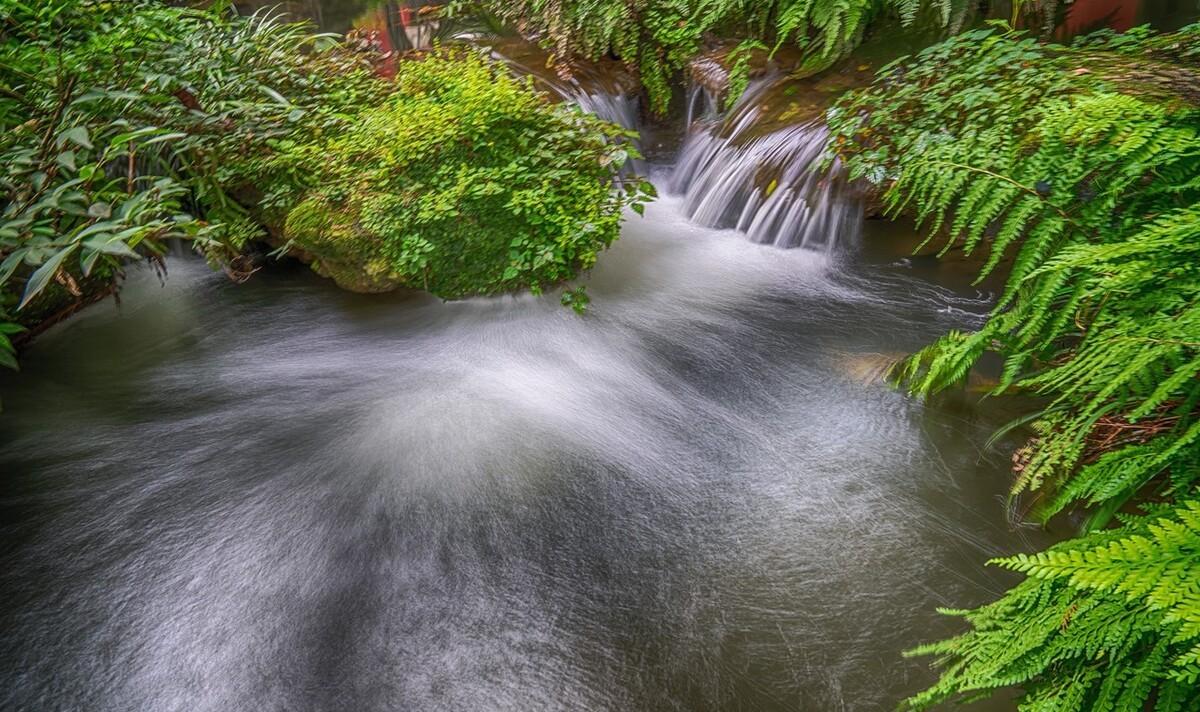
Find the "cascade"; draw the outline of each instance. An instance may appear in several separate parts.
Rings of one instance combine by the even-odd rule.
[[[603,92],[590,92],[578,83],[574,83],[563,91],[566,98],[579,106],[586,112],[590,113],[604,120],[630,130],[637,130],[639,109],[637,96],[632,96],[625,94],[611,94]]]
[[[768,79],[753,83],[724,118],[718,121],[700,121],[691,127],[668,185],[672,192],[683,196],[685,213],[697,224],[715,228],[731,228],[746,233],[752,241],[786,248],[802,247],[830,252],[857,241],[864,206],[848,180],[843,167],[835,160],[826,168],[822,167],[827,130],[819,120],[765,132],[758,126],[765,110],[763,100],[774,82]],[[690,119],[700,94],[693,88],[688,114]]]
[[[577,105],[585,112],[634,132],[639,129],[639,101],[637,96],[624,93],[610,93],[602,89],[590,91],[577,81],[572,80],[569,84],[561,85],[556,89],[564,99]],[[632,175],[644,173],[645,165],[643,161],[635,158],[628,162],[622,170],[622,174],[627,177]],[[641,140],[635,137],[632,144],[641,150]]]
[[[689,130],[698,121],[713,121],[719,114],[719,99],[709,88],[698,82],[692,81],[688,96],[685,125]]]
[[[603,90],[590,91],[577,81],[573,81],[557,90],[564,99],[577,105],[585,112],[634,132],[639,129],[639,104],[637,96],[624,93],[609,93]],[[645,164],[643,160],[635,158],[625,164],[621,172],[623,176],[627,177],[645,172]],[[635,147],[641,150],[641,140],[635,137],[632,142]]]
[[[620,66],[609,63],[583,63],[573,66],[571,76],[563,76],[549,69],[549,59],[539,47],[523,40],[506,39],[497,42],[490,49],[494,58],[505,63],[518,74],[529,76],[544,89],[563,100],[577,105],[586,112],[630,130],[637,130],[639,121],[639,103],[633,78],[625,74]]]

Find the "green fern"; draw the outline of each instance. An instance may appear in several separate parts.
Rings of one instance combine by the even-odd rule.
[[[665,113],[671,96],[671,82],[702,49],[704,36],[713,33],[728,37],[739,37],[756,46],[763,44],[777,49],[790,43],[805,51],[804,71],[819,72],[852,51],[860,42],[870,22],[884,12],[894,13],[906,25],[917,22],[924,6],[921,0],[773,0],[766,2],[735,0],[479,0],[473,4],[529,34],[536,34],[561,59],[585,58],[593,60],[614,54],[639,74],[654,111]],[[962,0],[935,0],[929,21],[943,27],[950,26],[971,7]],[[452,3],[452,11],[460,11],[465,2]],[[736,81],[730,95],[738,95]]]
[[[1126,92],[1121,65],[1108,56],[1109,76],[1074,71],[1082,61],[1097,61],[1096,50],[1074,52],[984,30],[967,34],[922,53],[916,62],[886,76],[888,86],[865,91],[835,111],[833,124],[853,172],[890,177],[884,200],[893,211],[910,209],[936,233],[945,225],[944,246],[989,251],[980,278],[1011,258],[1008,283],[989,322],[975,335],[951,334],[909,359],[894,375],[916,393],[929,394],[960,382],[982,354],[992,350],[1006,357],[999,391],[1020,387],[1050,398],[1051,414],[1036,425],[1040,440],[1018,479],[1018,490],[1050,483],[1063,488],[1042,513],[1048,517],[1079,499],[1093,504],[1134,491],[1168,471],[1189,449],[1200,385],[1200,273],[1193,267],[1200,259],[1200,113],[1191,104],[1150,102]],[[1075,471],[1086,479],[1116,462],[1097,463],[1109,434],[1104,427],[1162,439],[1161,453],[1151,459],[1141,450],[1122,467],[1123,492],[1091,485],[1064,486]],[[1172,44],[1197,43],[1197,33],[1189,27]],[[1132,52],[1124,45],[1119,60]]]
[[[874,86],[845,99],[830,114],[834,145],[854,174],[880,183],[889,210],[912,212],[943,245],[986,254],[979,278],[1004,267],[1007,282],[985,326],[971,334],[952,332],[896,366],[892,376],[914,393],[927,396],[960,383],[985,352],[1001,355],[1004,367],[995,394],[1021,389],[1043,397],[1045,409],[1026,418],[1034,437],[1017,453],[1013,492],[1037,491],[1043,520],[1074,506],[1088,510],[1087,536],[1043,553],[998,562],[1031,577],[990,606],[963,614],[973,627],[969,634],[916,650],[937,656],[945,671],[937,686],[909,701],[913,708],[1018,684],[1026,690],[1021,709],[1074,710],[1200,709],[1195,686],[1200,668],[1200,507],[1194,499],[1200,472],[1200,115],[1193,88],[1200,84],[1200,25],[1171,34],[1104,35],[1067,48],[988,29],[965,33],[886,70]],[[1108,531],[1100,529],[1132,499],[1182,498],[1181,504]]]
[[[910,709],[922,709],[935,704],[1019,685],[1027,691],[1019,709],[1062,712],[1116,710],[1127,712],[1193,710],[1200,702],[1200,566],[1200,501],[1191,498],[1172,508],[1156,507],[1147,515],[1126,518],[1124,526],[1067,542],[1042,553],[997,560],[992,563],[1026,574],[1028,578],[995,603],[970,611],[944,611],[967,619],[973,628],[959,637],[919,647],[910,654],[935,656],[943,671],[938,684],[908,701]]]

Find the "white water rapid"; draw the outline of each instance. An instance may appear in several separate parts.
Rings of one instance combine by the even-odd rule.
[[[831,269],[827,256],[810,250],[775,250],[688,222],[669,195],[628,220],[621,239],[585,280],[593,303],[583,318],[558,305],[554,294],[444,302],[428,296],[346,294],[304,269],[269,269],[241,286],[187,258],[173,261],[164,284],[147,269],[133,269],[119,309],[102,303],[40,338],[21,374],[0,376],[0,632],[0,709],[35,712],[238,712],[639,711],[886,712],[931,679],[924,661],[903,659],[900,650],[953,630],[934,606],[981,603],[1001,585],[979,562],[1021,547],[1004,519],[1005,458],[977,447],[1002,419],[926,408],[864,376],[883,352],[912,350],[948,329],[972,326],[963,313],[986,308],[896,270]]]

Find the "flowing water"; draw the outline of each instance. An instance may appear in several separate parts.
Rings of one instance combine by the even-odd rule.
[[[948,328],[976,326],[985,301],[942,288],[870,254],[835,264],[819,251],[775,249],[690,223],[681,200],[667,197],[636,218],[587,281],[594,307],[580,318],[545,296],[443,302],[420,296],[363,296],[344,293],[305,271],[272,270],[240,286],[188,259],[176,259],[165,282],[135,270],[119,307],[103,303],[46,335],[28,355],[26,372],[4,380],[0,457],[0,710],[54,710],[887,710],[932,678],[923,661],[903,660],[900,650],[955,629],[933,607],[978,603],[998,593],[1003,582],[980,566],[984,558],[1038,544],[1006,523],[1004,457],[980,447],[1001,416],[978,410],[972,398],[954,409],[925,408],[878,383],[879,354],[911,350]]]
[[[822,159],[828,131],[819,121],[789,126],[763,134],[756,134],[760,95],[770,90],[773,81],[763,80],[748,88],[726,117],[692,123],[693,116],[714,116],[715,102],[707,91],[693,87],[688,102],[689,132],[670,183],[671,190],[685,195],[685,213],[701,226],[731,228],[747,234],[750,240],[786,248],[799,247],[832,251],[856,245],[863,214],[862,202],[837,161],[825,166]]]

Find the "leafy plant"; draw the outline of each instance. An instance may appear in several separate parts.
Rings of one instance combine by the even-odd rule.
[[[942,611],[966,619],[973,628],[964,635],[917,648],[912,654],[935,656],[946,667],[938,684],[908,701],[913,709],[958,697],[969,698],[1019,685],[1028,690],[1020,710],[1072,711],[1183,712],[1200,708],[1200,590],[1195,586],[1200,577],[1200,501],[1188,499],[1173,507],[1158,506],[1141,516],[1123,517],[1125,525],[1060,544],[1044,552],[1001,559],[992,563],[1026,574],[1028,578],[996,602],[972,611]]]
[[[1200,468],[1200,250],[1200,115],[1194,94],[1200,25],[1169,35],[1106,36],[1066,48],[991,29],[969,32],[883,70],[874,86],[847,98],[830,114],[835,146],[854,174],[881,185],[890,210],[913,212],[944,245],[987,253],[980,278],[1005,264],[1008,281],[987,323],[977,333],[952,333],[898,365],[894,377],[914,393],[929,395],[959,383],[987,351],[1004,357],[1004,370],[995,394],[1022,389],[1044,397],[1046,408],[1028,418],[1035,436],[1016,456],[1014,493],[1036,491],[1043,520],[1071,507],[1089,508],[1088,530],[1097,530],[1134,497],[1192,501]],[[1147,700],[1176,710],[1178,667],[1194,661],[1169,654],[1181,640],[1150,606],[1131,607],[1120,587],[1093,587],[1085,598],[1073,586],[1023,584],[992,606],[967,616],[977,630],[955,642],[922,648],[946,656],[947,674],[935,689],[912,700],[916,708],[975,690],[1022,684],[1028,709],[1141,709]],[[1124,621],[1110,636],[1078,652],[1073,611],[1084,606]],[[1122,563],[1156,576],[1169,564],[1159,549],[1145,548],[1144,557]],[[1036,647],[1001,650],[1000,636],[1041,636]],[[1047,570],[1019,558],[1006,564],[1037,577]],[[1112,576],[1133,577],[1113,563]],[[1082,541],[1110,541],[1108,532]]]
[[[732,49],[725,59],[729,66],[728,81],[728,86],[725,98],[726,105],[732,106],[748,87],[750,78],[750,64],[754,50],[766,50],[766,46],[756,40],[745,40]]]
[[[31,5],[6,0],[0,4],[0,192],[0,321],[13,318],[13,311],[23,309],[52,286],[68,297],[83,296],[79,282],[97,272],[111,273],[120,260],[144,254],[158,255],[166,238],[200,234],[200,226],[181,212],[182,185],[165,177],[142,174],[136,155],[159,152],[182,135],[106,115],[100,107],[107,99],[131,105],[138,95],[111,96],[89,79],[118,72],[111,53],[112,46],[139,46],[135,39],[156,31],[154,21],[113,40],[113,45],[98,48],[99,37],[121,10],[102,6],[83,16],[80,3],[62,0]],[[8,321],[1,346],[5,365],[15,366],[9,336],[23,330]],[[128,60],[137,63],[140,46]]]
[[[742,37],[756,44],[767,43],[777,49],[792,42],[806,53],[805,72],[819,72],[857,46],[871,20],[887,10],[898,15],[906,25],[916,21],[922,8],[921,0],[772,0],[766,3],[743,0],[518,0],[514,1],[482,0],[472,3],[461,0],[449,4],[449,12],[462,14],[468,7],[503,18],[528,34],[541,36],[567,68],[575,57],[594,59],[613,54],[639,73],[655,112],[665,112],[670,100],[672,78],[702,50],[706,36],[714,32],[726,37]],[[935,0],[932,21],[943,26],[969,10],[969,4],[960,0]]]
[[[286,218],[285,235],[293,244],[316,256],[323,269],[345,286],[369,292],[401,284],[422,288],[447,298],[551,285],[594,265],[597,253],[617,238],[623,207],[642,203],[652,189],[642,181],[621,178],[620,169],[632,154],[631,134],[568,105],[551,103],[533,90],[531,80],[517,80],[501,66],[473,53],[444,51],[399,64],[394,91],[381,106],[361,113],[352,127],[326,140],[297,146],[280,158],[297,172],[311,176],[311,188]]]
[[[585,313],[591,300],[584,286],[581,286],[564,290],[560,299],[561,304],[570,308],[577,314],[581,315]]]
[[[361,102],[361,87],[375,82],[366,64],[340,53],[312,51],[319,40],[303,26],[278,23],[266,16],[240,18],[228,11],[178,8],[141,0],[122,4],[92,0],[50,0],[34,4],[0,0],[0,218],[0,305],[30,325],[53,317],[54,310],[86,297],[85,293],[116,278],[125,260],[161,257],[168,239],[189,239],[216,258],[233,254],[258,231],[245,210],[227,191],[248,180],[260,157],[273,153],[272,141],[321,129],[319,118]]]
[[[429,282],[452,296],[549,283],[591,264],[595,247],[614,240],[622,204],[638,204],[636,182],[627,197],[612,191],[614,167],[628,155],[624,134],[599,122],[543,103],[537,94],[478,59],[445,56],[405,65],[396,84],[378,76],[370,58],[303,24],[289,24],[266,12],[239,17],[225,1],[194,9],[148,0],[48,0],[36,3],[0,0],[0,323],[0,365],[14,365],[11,335],[52,321],[115,285],[129,259],[160,260],[170,239],[188,240],[218,265],[229,268],[250,241],[278,236],[301,201],[356,202],[383,241],[360,253],[386,263],[416,287]],[[381,193],[393,179],[382,167],[405,170],[407,202]],[[469,214],[471,207],[524,217],[470,232],[491,217]],[[376,168],[363,171],[347,159],[328,166],[324,150],[339,151]],[[502,252],[489,242],[498,229],[512,229]],[[379,181],[370,195],[339,194],[339,190],[373,189],[364,175]],[[457,223],[459,241],[449,244],[448,226]],[[402,148],[395,145],[394,127],[407,137]],[[458,133],[444,121],[468,120]],[[438,145],[433,136],[471,144]],[[549,171],[536,186],[532,177],[540,167]],[[324,178],[339,183],[317,190]],[[488,167],[471,163],[488,157]]]

